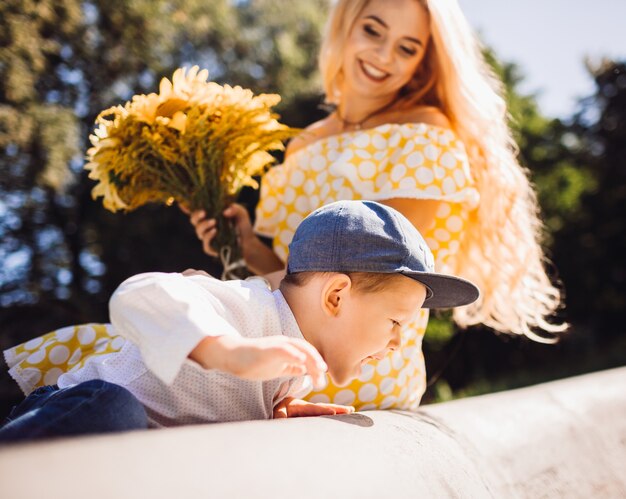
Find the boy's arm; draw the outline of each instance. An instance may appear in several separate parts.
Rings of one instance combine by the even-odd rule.
[[[272,336],[261,338],[248,338],[227,336],[205,337],[192,351],[188,357],[207,369],[217,369],[245,379],[256,380],[267,380],[281,377],[311,375],[315,387],[322,387],[325,380],[324,374],[327,368],[325,363],[315,348],[305,340],[281,336]]]
[[[133,276],[122,283],[113,294],[109,303],[110,318],[117,334],[123,335],[138,346],[145,364],[160,380],[167,384],[171,384],[191,351],[207,336],[235,336],[239,334],[227,320],[220,314],[221,304],[205,289],[193,280],[180,274],[146,273]]]

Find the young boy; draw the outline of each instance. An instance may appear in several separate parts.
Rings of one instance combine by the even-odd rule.
[[[149,273],[131,277],[118,288],[110,300],[111,321],[117,333],[128,339],[119,352],[92,357],[79,369],[60,375],[57,386],[39,388],[11,413],[10,422],[0,430],[0,441],[48,436],[123,430],[147,427],[353,412],[351,407],[306,402],[300,399],[315,386],[323,385],[325,371],[337,384],[345,384],[360,374],[361,366],[373,359],[379,359],[399,346],[401,328],[422,307],[452,307],[471,303],[479,296],[476,286],[459,278],[433,273],[433,257],[419,233],[401,213],[373,201],[341,201],[324,206],[307,217],[298,228],[291,243],[286,275],[278,290],[272,292],[262,280],[222,282],[200,272],[177,274]]]

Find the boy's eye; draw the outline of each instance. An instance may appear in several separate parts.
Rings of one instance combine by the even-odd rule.
[[[393,327],[400,327],[401,325],[398,321],[391,319],[391,320]]]

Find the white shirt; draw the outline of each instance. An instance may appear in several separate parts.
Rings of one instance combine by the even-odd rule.
[[[57,384],[61,388],[92,379],[102,379],[125,387],[144,404],[152,426],[171,426],[197,423],[235,421],[272,418],[274,406],[287,397],[301,398],[312,389],[309,377],[281,378],[265,382],[244,380],[216,370],[207,370],[187,357],[206,336],[235,335],[253,338],[283,334],[290,337],[303,338],[292,312],[280,291],[271,292],[262,281],[222,281],[203,275],[184,276],[180,274],[147,273],[133,276],[120,285],[111,298],[109,305],[111,320],[116,333],[128,339],[119,352],[90,357],[82,368],[60,375]]]

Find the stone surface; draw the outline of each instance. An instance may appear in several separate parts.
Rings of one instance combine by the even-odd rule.
[[[69,439],[1,448],[0,452],[0,497],[13,499],[39,497],[57,498],[188,497],[241,498],[360,498],[521,497],[626,498],[626,367],[521,389],[424,407],[416,414],[391,411],[375,411],[346,416],[207,425],[106,436]]]

